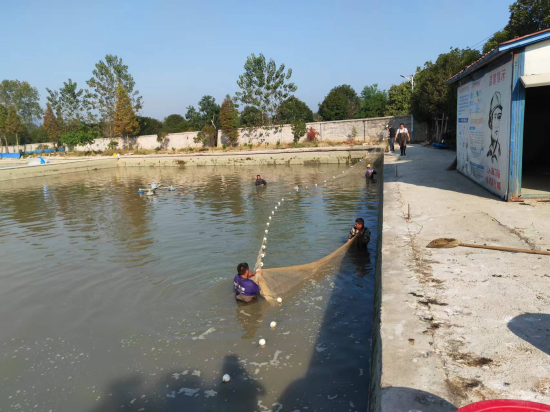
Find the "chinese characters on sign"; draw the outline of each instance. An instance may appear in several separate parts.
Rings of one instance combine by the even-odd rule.
[[[500,170],[492,167],[488,168],[487,169],[487,173],[486,180],[487,184],[498,190],[502,189],[501,188],[500,174]]]
[[[489,86],[492,86],[498,83],[506,81],[505,80],[505,68],[503,68],[495,73],[494,73],[489,76]]]

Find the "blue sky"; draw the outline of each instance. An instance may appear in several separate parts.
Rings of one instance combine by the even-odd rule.
[[[261,53],[293,69],[292,79],[298,87],[296,96],[305,101],[314,112],[330,89],[341,84],[350,84],[359,93],[365,85],[376,83],[385,89],[402,80],[398,75],[413,73],[417,67],[454,47],[472,46],[504,27],[508,20],[508,6],[514,0],[437,0],[407,1],[400,0],[356,1],[261,1],[142,1],[68,0],[36,1],[5,1],[0,27],[4,39],[0,71],[0,79],[26,80],[38,89],[45,105],[46,87],[57,90],[69,77],[84,88],[95,64],[107,54],[116,54],[128,65],[145,103],[141,114],[161,119],[172,113],[185,114],[187,105],[195,105],[204,94],[213,95],[220,104],[226,94],[233,95],[237,88],[236,82],[248,55]]]

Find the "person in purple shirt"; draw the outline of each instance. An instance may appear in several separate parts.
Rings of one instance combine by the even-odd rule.
[[[236,299],[244,302],[248,303],[252,301],[257,297],[260,292],[259,287],[253,280],[249,279],[257,274],[250,272],[248,263],[240,263],[237,268],[238,274],[234,278],[234,285],[235,295]]]

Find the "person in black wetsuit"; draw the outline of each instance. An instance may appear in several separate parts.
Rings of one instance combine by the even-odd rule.
[[[368,178],[373,179],[375,174],[377,174],[377,173],[374,168],[372,168],[371,164],[368,164],[367,167],[365,174],[365,177]]]
[[[262,179],[260,175],[257,175],[255,183],[256,186],[266,186],[267,184],[267,182],[263,179]]]

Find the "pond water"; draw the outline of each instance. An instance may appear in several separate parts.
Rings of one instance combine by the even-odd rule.
[[[378,182],[366,182],[359,171],[323,184],[323,180],[351,169],[347,165],[297,166],[158,168],[132,168],[4,182],[0,182],[0,249],[2,253],[0,300],[0,411],[180,411],[184,410],[241,411],[279,411],[364,410],[368,402],[369,369],[378,207]],[[350,250],[336,273],[307,283],[277,307],[262,301],[248,305],[235,302],[231,284],[239,261],[254,264],[272,207],[284,196],[288,197],[272,219],[264,267],[281,267],[312,262],[326,256],[344,243],[355,218],[362,215],[373,234],[368,250]],[[176,192],[160,191],[152,198],[136,192],[153,181],[175,185]],[[269,182],[265,189],[253,186],[257,172]],[[223,374],[231,375],[230,383],[222,383]],[[257,345],[260,338],[268,340],[264,348]],[[271,320],[278,323],[276,330],[269,327]]]

